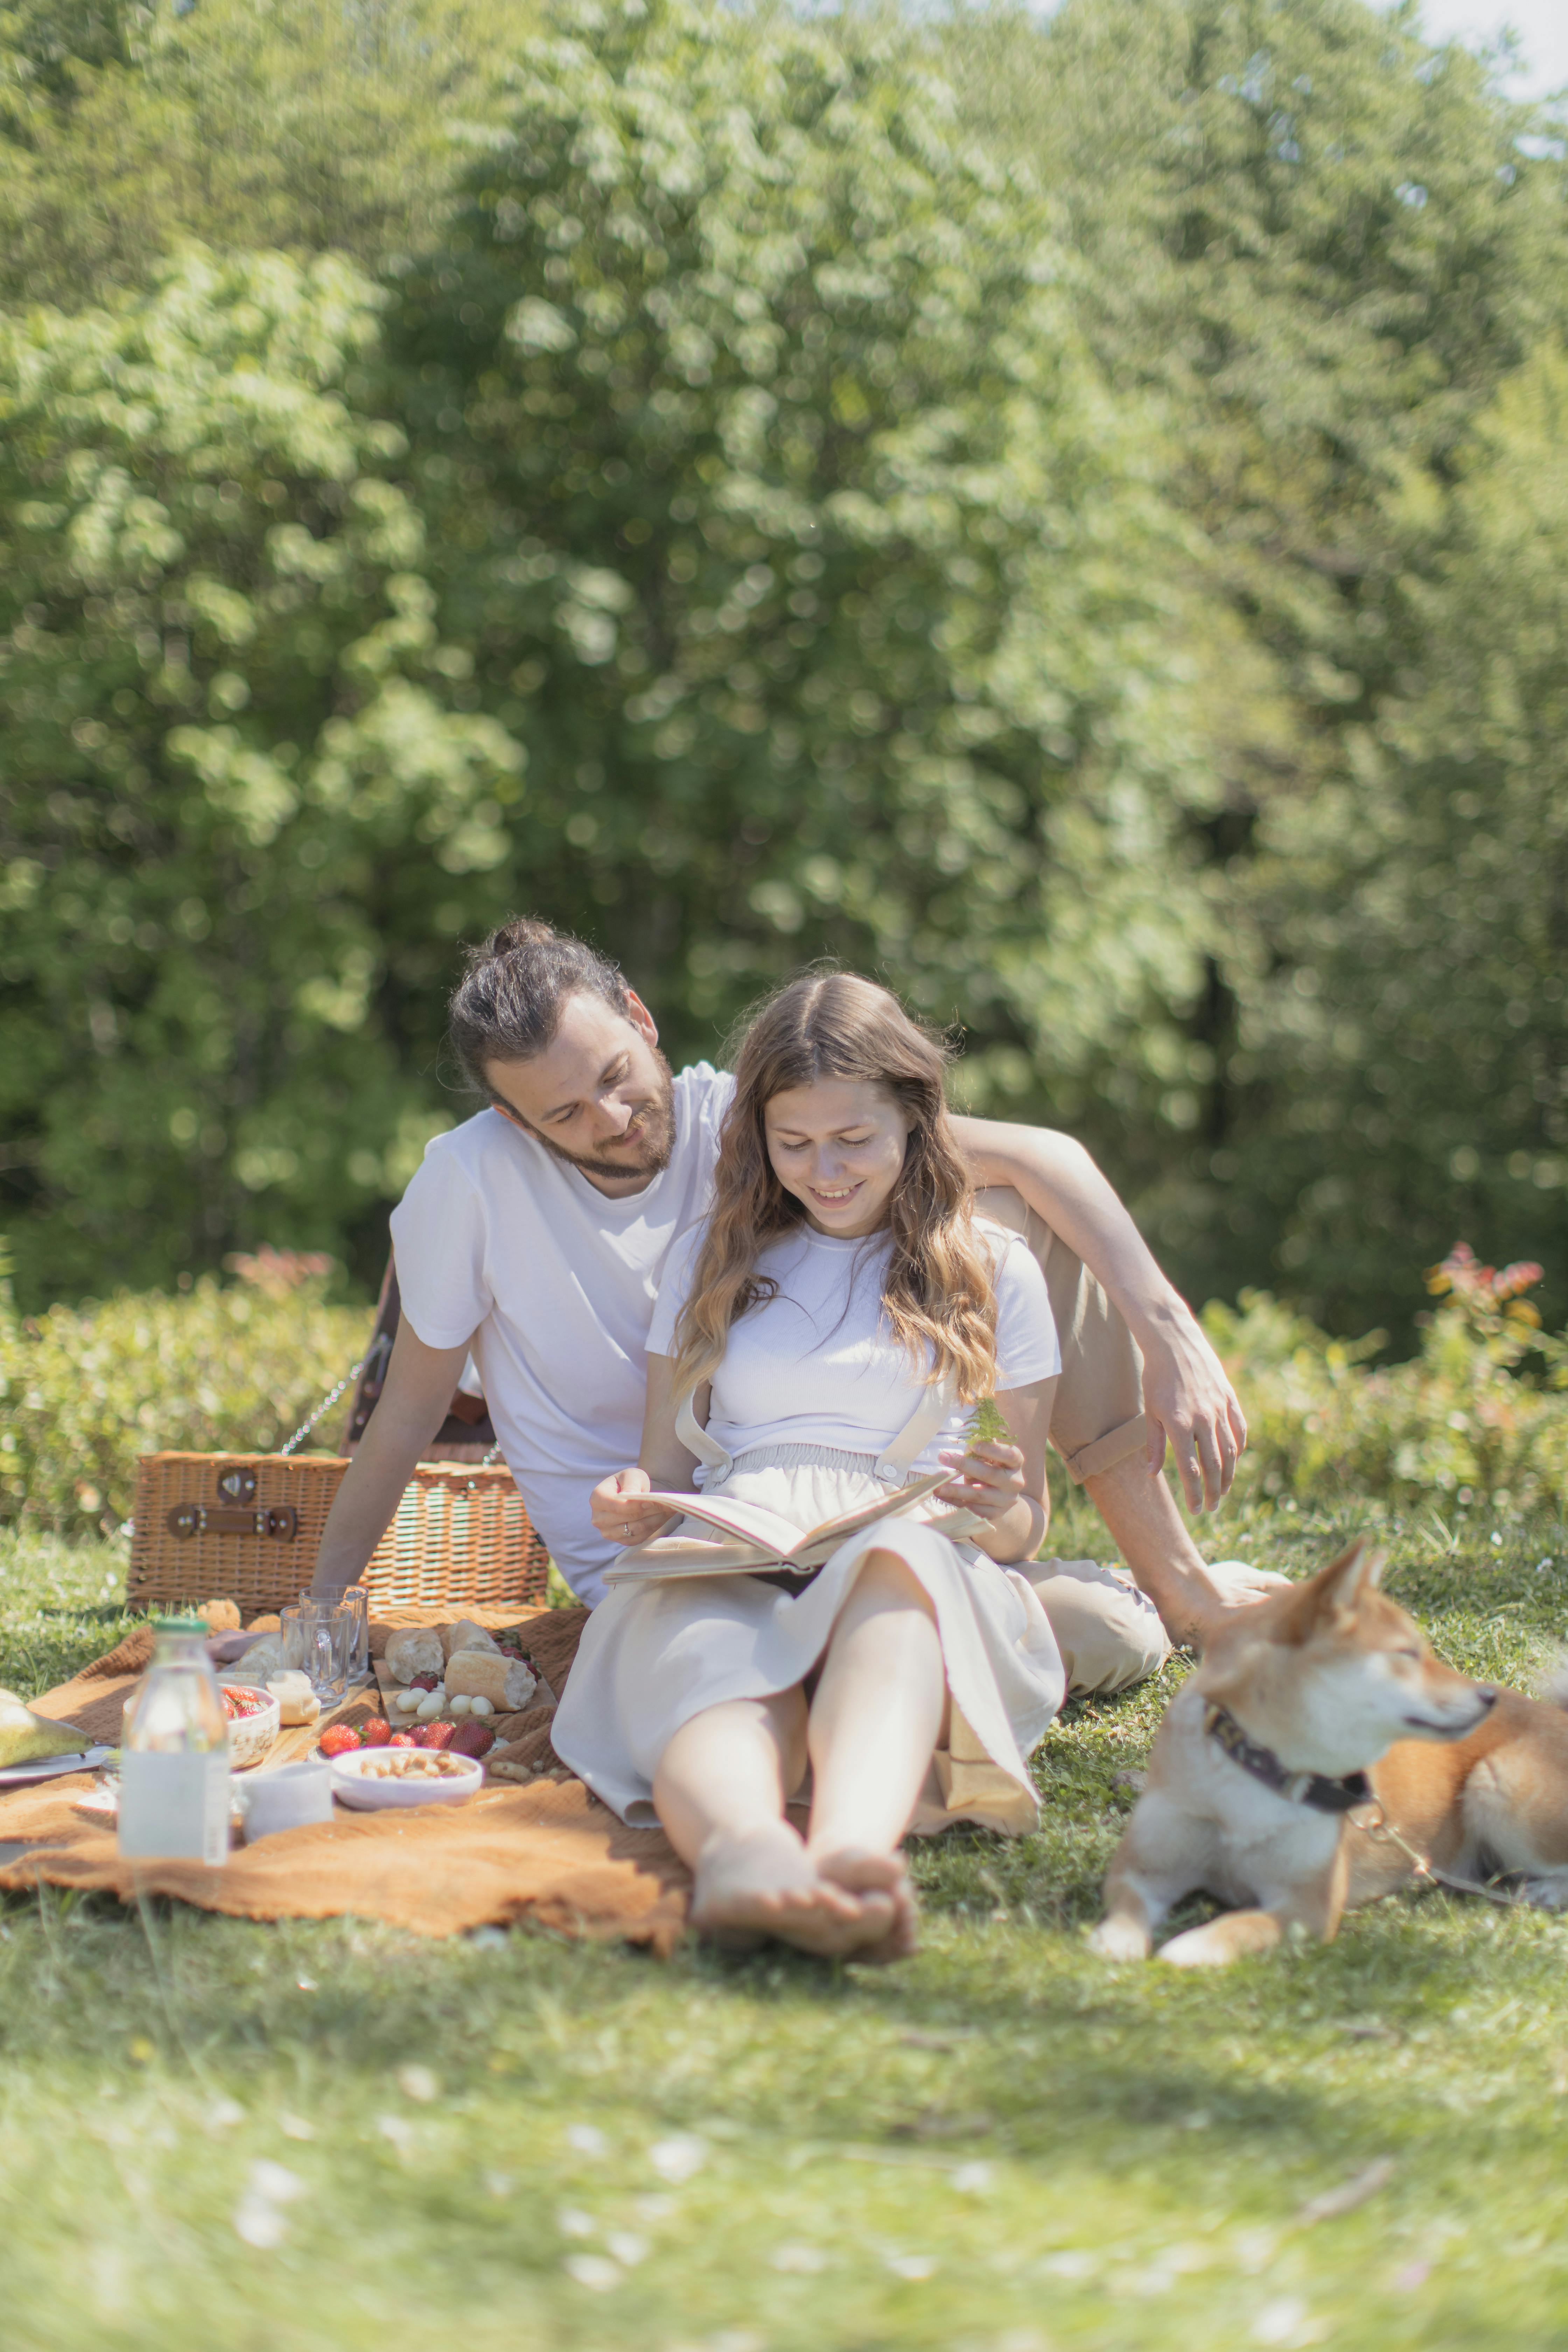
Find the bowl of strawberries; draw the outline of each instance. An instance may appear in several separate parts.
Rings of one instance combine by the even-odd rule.
[[[261,1686],[225,1681],[218,1687],[228,1726],[230,1769],[235,1771],[248,1769],[265,1759],[275,1745],[280,1724],[280,1706],[277,1697]]]

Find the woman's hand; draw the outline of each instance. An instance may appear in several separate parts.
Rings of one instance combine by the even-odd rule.
[[[951,1483],[935,1490],[933,1499],[967,1511],[984,1524],[974,1540],[996,1560],[1016,1560],[1031,1556],[1043,1538],[1047,1518],[1043,1504],[1026,1490],[1025,1454],[1019,1447],[1003,1441],[983,1440],[975,1442],[965,1454],[955,1450],[940,1453],[939,1459],[957,1474]]]
[[[625,1548],[651,1539],[672,1517],[664,1505],[647,1502],[652,1483],[647,1471],[633,1465],[602,1480],[593,1492],[590,1507],[594,1525],[598,1534]]]

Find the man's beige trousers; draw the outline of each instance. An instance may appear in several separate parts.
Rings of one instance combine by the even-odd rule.
[[[1024,1236],[1045,1273],[1061,1347],[1062,1370],[1054,1403],[1050,1440],[1075,1485],[1144,1449],[1142,1358],[1127,1325],[1091,1271],[1011,1188],[995,1188],[977,1195],[978,1212]],[[1115,1692],[1159,1669],[1173,1647],[1157,1612],[1126,1570],[1087,1561],[1046,1558],[1032,1564],[1029,1574],[1061,1649],[1070,1695]]]

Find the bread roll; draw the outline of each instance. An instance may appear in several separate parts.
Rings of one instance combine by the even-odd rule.
[[[384,1664],[398,1683],[407,1686],[417,1675],[428,1672],[440,1676],[445,1660],[439,1634],[430,1628],[405,1628],[397,1630],[388,1640],[384,1653]]]
[[[515,1713],[527,1706],[534,1692],[537,1679],[531,1669],[521,1660],[508,1659],[497,1650],[471,1650],[455,1651],[447,1661],[445,1680],[448,1696],[462,1694],[487,1697],[499,1713]]]
[[[215,1599],[205,1603],[201,1612],[211,1634],[240,1631],[242,1627],[241,1612],[237,1602],[230,1599]]]
[[[466,1619],[440,1627],[439,1632],[444,1658],[449,1658],[453,1653],[469,1650],[497,1652],[498,1646],[489,1633],[475,1622]]]
[[[248,1682],[261,1687],[270,1676],[284,1670],[280,1633],[266,1633],[260,1639],[248,1644],[235,1663],[233,1671]]]

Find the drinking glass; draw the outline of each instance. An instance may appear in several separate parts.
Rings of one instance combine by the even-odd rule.
[[[350,1679],[355,1683],[366,1680],[369,1675],[369,1593],[363,1587],[351,1586],[341,1594],[342,1604],[353,1611],[355,1622],[349,1669]]]
[[[280,1612],[284,1665],[296,1665],[306,1673],[321,1705],[335,1706],[345,1695],[357,1618],[356,1611],[337,1601],[304,1597],[297,1606]]]

